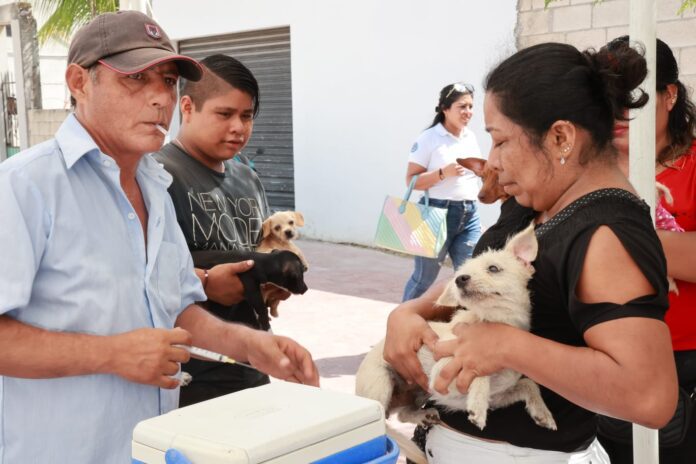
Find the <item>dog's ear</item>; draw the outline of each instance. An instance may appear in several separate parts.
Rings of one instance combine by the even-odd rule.
[[[304,225],[304,218],[301,212],[295,211],[294,213],[296,226],[299,227],[305,226]]]
[[[534,229],[534,223],[532,222],[528,227],[511,238],[507,243],[504,249],[514,254],[517,258],[528,266],[536,259],[538,248],[538,244]]]
[[[269,236],[271,232],[271,219],[270,217],[263,221],[262,226],[262,239],[263,239]]]
[[[487,161],[484,159],[472,157],[467,158],[457,158],[457,162],[462,166],[474,172],[477,176],[482,177]]]

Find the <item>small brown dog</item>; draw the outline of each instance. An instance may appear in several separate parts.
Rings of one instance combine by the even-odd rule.
[[[301,250],[291,241],[298,237],[297,228],[304,226],[304,219],[302,213],[294,211],[279,211],[268,217],[262,224],[262,239],[256,249],[257,252],[268,253],[274,250],[287,250],[296,254],[300,259],[306,272],[308,268],[307,262]],[[278,307],[280,300],[269,299],[266,303],[270,309],[271,316],[278,317]],[[268,292],[264,292],[264,297],[268,297]]]
[[[290,241],[298,238],[297,228],[304,226],[304,219],[302,213],[294,211],[279,211],[268,217],[262,224],[262,239],[255,251],[262,252],[269,252],[274,249],[288,250],[298,255],[307,269],[307,263],[303,254],[297,246]]]
[[[509,196],[498,182],[498,172],[488,165],[487,160],[479,158],[469,157],[471,158],[457,158],[457,162],[462,166],[472,171],[483,180],[483,184],[478,196],[480,202],[486,204],[491,204],[498,200],[505,201]]]

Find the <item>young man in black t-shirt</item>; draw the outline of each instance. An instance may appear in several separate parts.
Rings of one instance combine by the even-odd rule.
[[[236,59],[223,55],[212,55],[201,62],[206,68],[201,82],[186,82],[180,101],[182,125],[177,137],[154,156],[174,178],[169,190],[176,210],[177,219],[191,251],[215,249],[224,250],[253,250],[260,239],[263,221],[270,213],[262,184],[254,171],[246,165],[232,160],[248,142],[259,107],[259,91],[257,81],[248,69]],[[243,389],[269,383],[267,375],[242,366],[214,363],[192,359],[183,368],[193,376],[191,384],[181,389],[180,406],[192,404]],[[250,268],[254,263],[242,262],[216,266],[207,271],[196,269],[208,297],[208,309],[221,318],[259,328],[254,311],[243,299],[243,286],[236,275]]]

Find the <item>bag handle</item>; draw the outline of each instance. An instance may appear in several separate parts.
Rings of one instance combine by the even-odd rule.
[[[412,177],[412,178],[406,192],[401,205],[399,209],[399,214],[404,214],[406,208],[406,204],[408,201],[415,186],[417,179],[419,175],[417,174]],[[429,194],[427,188],[424,192],[425,203],[426,209],[429,205]]]

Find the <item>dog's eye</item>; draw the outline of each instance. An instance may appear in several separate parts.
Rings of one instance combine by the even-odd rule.
[[[291,226],[294,225],[294,221],[290,220],[292,221],[289,221],[289,225]]]
[[[488,271],[492,273],[497,273],[501,271],[502,270],[498,267],[494,265],[492,265],[488,267]]]
[[[280,225],[276,225],[274,228],[274,230],[278,231],[282,228],[281,227]]]

